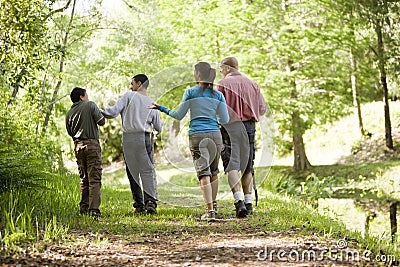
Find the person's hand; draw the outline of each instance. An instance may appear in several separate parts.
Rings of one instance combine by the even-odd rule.
[[[146,107],[149,109],[159,109],[160,106],[158,104],[154,103],[151,103],[153,104]]]

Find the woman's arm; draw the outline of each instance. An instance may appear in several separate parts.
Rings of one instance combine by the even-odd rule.
[[[148,108],[157,109],[161,111],[161,112],[165,113],[170,116],[178,120],[182,120],[185,116],[186,115],[188,110],[189,110],[189,99],[190,99],[189,95],[187,91],[185,91],[184,96],[183,94],[182,100],[177,110],[171,110],[164,106],[154,103]]]

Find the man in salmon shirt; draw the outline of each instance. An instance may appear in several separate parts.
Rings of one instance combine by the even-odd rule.
[[[224,146],[221,156],[223,162],[225,173],[228,173],[228,180],[235,200],[236,216],[242,218],[253,213],[252,200],[253,172],[255,145],[255,123],[259,121],[260,116],[265,114],[266,110],[266,104],[259,87],[256,83],[239,72],[237,59],[233,57],[226,57],[221,62],[220,69],[223,79],[218,82],[217,88],[225,97],[228,108],[230,120],[227,124],[222,125],[221,130]],[[241,185],[243,190],[244,200],[241,190]],[[240,170],[241,176],[238,175]]]

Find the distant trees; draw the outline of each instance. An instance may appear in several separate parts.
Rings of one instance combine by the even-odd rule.
[[[363,102],[379,99],[384,99],[385,124],[387,147],[393,148],[389,110],[390,98],[396,98],[399,93],[398,88],[400,28],[398,24],[400,2],[387,0],[349,1],[342,0],[334,1],[327,0],[307,1],[288,0],[218,1],[173,1],[159,0],[145,3],[137,0],[123,1],[124,6],[118,15],[106,14],[98,1],[79,2],[75,0],[63,1],[47,1],[37,0],[19,1],[1,1],[0,34],[0,65],[1,103],[2,113],[9,118],[28,118],[37,133],[64,131],[56,125],[62,123],[65,110],[70,104],[67,96],[71,88],[78,85],[88,89],[92,99],[102,106],[114,101],[122,91],[128,90],[130,76],[143,71],[155,80],[154,97],[161,97],[166,105],[175,105],[181,97],[171,97],[174,93],[160,94],[160,88],[166,91],[177,88],[179,93],[187,84],[186,74],[173,73],[168,69],[202,60],[218,63],[224,56],[233,55],[239,59],[241,71],[259,83],[274,115],[274,119],[279,133],[276,140],[279,153],[294,153],[294,170],[306,169],[310,166],[303,137],[304,133],[313,126],[331,122],[348,113],[354,108],[361,135],[366,134],[362,121],[361,106]],[[105,155],[110,160],[120,157],[120,125],[118,121],[108,122],[103,134],[109,145]]]

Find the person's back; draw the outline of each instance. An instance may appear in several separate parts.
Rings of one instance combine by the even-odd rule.
[[[252,214],[252,186],[254,169],[255,141],[256,130],[255,123],[259,121],[261,115],[265,114],[266,110],[266,106],[265,101],[258,86],[255,82],[241,74],[238,70],[238,62],[236,58],[232,57],[228,57],[221,60],[220,70],[224,79],[218,82],[218,89],[225,97],[229,109],[230,121],[221,128],[221,132],[224,144],[224,149],[221,155],[223,161],[224,169],[228,174],[228,179],[234,198],[237,217],[244,217],[248,214]],[[240,187],[241,182],[244,195],[244,203]],[[239,170],[241,173],[241,178],[239,175]]]
[[[152,126],[159,132],[161,132],[161,125],[158,119],[159,113],[155,110],[147,109],[146,107],[152,104],[155,101],[150,97],[133,91],[129,91],[123,96],[127,98],[127,104],[125,110],[121,113],[123,124],[123,131],[127,133],[132,132],[152,132]],[[154,121],[157,119],[157,122]]]
[[[80,101],[74,103],[71,108],[66,115],[66,124],[68,133],[74,140],[79,139],[83,140],[88,139],[99,139],[99,136],[97,122],[104,117],[96,113],[98,109],[95,103],[91,101],[86,102]]]
[[[228,114],[224,114],[225,106],[225,100],[222,93],[212,88],[202,88],[202,86],[197,85],[185,91],[181,105],[177,111],[170,111],[169,115],[177,119],[181,119],[184,117],[188,110],[190,110],[190,116],[189,135],[204,132],[219,132],[219,122],[226,123],[228,120]]]
[[[224,79],[218,82],[218,89],[225,97],[228,107],[229,107],[230,123],[236,121],[247,121],[251,120],[258,121],[261,115],[265,114],[266,110],[265,101],[257,84],[253,81],[236,70],[227,74]]]
[[[72,90],[70,97],[73,104],[71,108],[66,115],[66,128],[68,133],[74,141],[74,150],[78,165],[79,173],[81,179],[80,186],[81,191],[80,214],[88,214],[97,217],[101,217],[100,206],[100,193],[102,173],[101,148],[100,146],[98,129],[97,125],[101,126],[105,124],[105,120],[97,106],[94,102],[89,101],[88,96],[85,89],[77,87]]]
[[[150,110],[146,108],[154,102],[147,94],[147,90],[149,82],[147,76],[143,74],[137,74],[132,78],[130,91],[126,92],[121,99],[116,102],[114,106],[106,108],[101,111],[106,118],[114,118],[121,114],[123,130],[122,137],[123,153],[126,166],[126,171],[129,181],[133,199],[134,201],[133,205],[135,214],[142,213],[147,213],[152,214],[156,213],[157,201],[158,196],[157,191],[157,184],[154,166],[152,141],[151,137],[154,128],[157,132],[162,132],[162,126],[159,114],[156,110]]]

